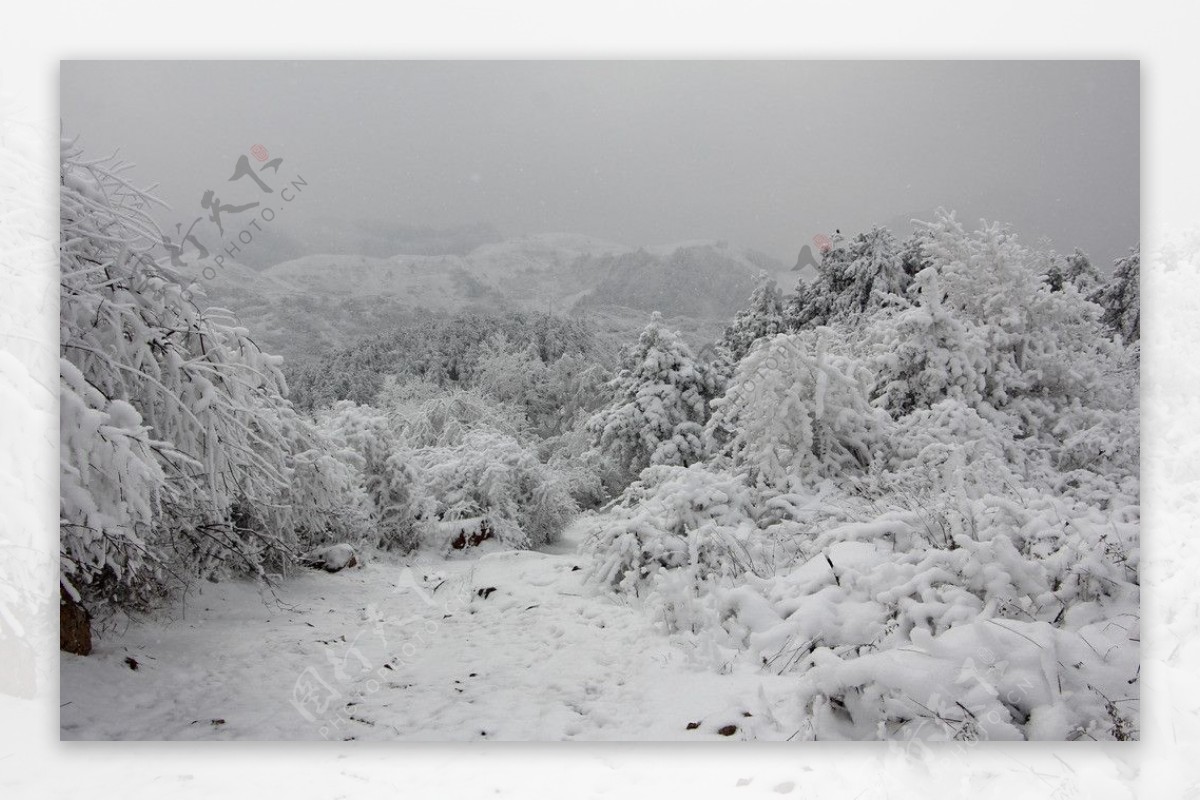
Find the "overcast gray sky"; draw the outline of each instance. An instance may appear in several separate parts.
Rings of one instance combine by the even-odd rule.
[[[1103,269],[1139,240],[1139,68],[1135,62],[63,62],[61,114],[66,135],[79,135],[89,157],[117,149],[185,222],[199,215],[203,190],[224,187],[237,158],[259,142],[310,186],[278,224],[313,253],[334,249],[317,234],[319,221],[386,221],[439,227],[487,221],[507,235],[568,230],[637,246],[693,239],[726,239],[791,261],[814,234],[840,228],[845,234],[883,223],[900,229],[910,217],[928,218],[942,204],[972,224],[981,217],[1010,222],[1030,244],[1046,236],[1059,251],[1082,246]]]

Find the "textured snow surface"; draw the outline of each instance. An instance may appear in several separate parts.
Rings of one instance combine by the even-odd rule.
[[[665,636],[641,609],[585,586],[586,564],[566,546],[560,552],[496,551],[474,560],[421,559],[409,569],[404,560],[368,562],[363,569],[331,574],[309,570],[285,580],[274,595],[247,581],[207,584],[171,613],[102,634],[91,657],[62,656],[61,737],[67,739],[588,740],[670,740],[785,739],[795,731],[770,714],[796,680],[748,671],[721,674],[711,671],[708,660]]]

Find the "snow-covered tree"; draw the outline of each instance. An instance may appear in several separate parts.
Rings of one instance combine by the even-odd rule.
[[[829,329],[781,335],[760,342],[739,364],[724,396],[713,402],[714,411],[705,433],[711,449],[728,462],[733,469],[746,472],[752,485],[786,488],[796,482],[809,483],[850,471],[861,472],[871,464],[873,443],[883,418],[869,405],[870,373],[854,359],[828,353]]]
[[[581,414],[593,412],[606,398],[605,385],[611,377],[603,366],[579,352],[563,352],[560,357],[551,353],[549,361],[542,360],[533,344],[518,348],[501,335],[484,344],[472,373],[471,385],[484,395],[523,413],[531,433],[544,438],[552,438],[561,435],[573,425]]]
[[[593,415],[587,425],[596,446],[620,466],[629,481],[647,466],[661,464],[688,465],[704,457],[702,431],[709,414],[709,404],[719,390],[719,381],[694,354],[677,333],[665,329],[660,314],[656,314],[640,336],[638,343],[625,353],[620,372],[609,384],[614,401]]]
[[[1077,247],[1073,252],[1064,258],[1052,253],[1047,254],[1048,264],[1045,269],[1044,278],[1052,291],[1062,291],[1067,284],[1071,285],[1080,292],[1086,295],[1094,291],[1101,282],[1099,274],[1092,264],[1088,255]]]
[[[954,398],[976,407],[983,400],[989,368],[986,339],[971,324],[960,319],[942,304],[943,296],[935,267],[928,267],[915,277],[919,305],[876,323],[873,333],[879,340],[872,362],[876,377],[875,403],[895,415],[905,415],[917,409],[928,408],[943,399]]]
[[[726,328],[720,345],[728,351],[730,362],[735,363],[745,356],[754,342],[761,338],[773,336],[785,330],[783,295],[773,278],[764,274],[760,276],[759,283],[750,298],[748,307],[740,311],[731,325]]]
[[[986,416],[992,408],[1008,415],[1012,424],[1025,434],[1036,434],[1052,428],[1061,412],[1075,403],[1105,403],[1104,371],[1117,368],[1123,355],[1104,335],[1098,319],[1101,310],[1069,283],[1054,293],[1044,280],[1036,257],[1008,231],[993,223],[968,234],[952,214],[944,213],[927,226],[926,257],[937,272],[937,284],[944,291],[940,306],[974,331],[984,342],[986,354],[985,388],[979,409]]]
[[[109,161],[84,161],[74,143],[64,140],[61,160],[60,331],[62,366],[62,581],[70,590],[108,597],[145,593],[167,570],[177,576],[214,574],[227,568],[261,574],[266,564],[289,562],[299,544],[296,523],[321,514],[295,495],[293,506],[281,502],[292,489],[297,450],[309,450],[285,393],[279,358],[262,353],[246,330],[222,321],[220,311],[201,311],[192,298],[201,292],[153,256],[162,239],[149,212],[153,199],[132,187]],[[336,484],[343,478],[316,471],[309,478],[330,477]]]
[[[786,302],[788,324],[792,330],[824,325],[865,313],[882,306],[904,305],[903,297],[911,279],[904,253],[889,230],[877,227],[856,236],[845,245],[838,241],[823,257],[815,281],[810,285],[801,286]]]
[[[160,516],[159,498],[166,490],[166,478],[156,450],[170,446],[153,439],[136,409],[127,400],[109,398],[91,384],[69,360],[61,360],[60,419],[60,506],[62,579],[65,589],[78,600],[80,590],[106,576],[120,587],[136,588],[153,580],[164,556],[157,548],[154,526]]]
[[[1114,264],[1114,271],[1111,279],[1093,293],[1091,299],[1104,309],[1103,322],[1114,333],[1120,336],[1125,343],[1130,344],[1140,341],[1140,246],[1131,250],[1130,254],[1117,260]]]

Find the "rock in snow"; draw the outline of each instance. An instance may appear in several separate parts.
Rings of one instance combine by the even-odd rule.
[[[309,567],[323,569],[332,573],[350,567],[358,566],[358,560],[354,549],[350,544],[341,543],[320,547],[301,557],[301,564]]]

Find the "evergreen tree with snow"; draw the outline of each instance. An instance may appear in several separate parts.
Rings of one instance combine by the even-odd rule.
[[[1073,252],[1065,257],[1061,257],[1054,253],[1045,254],[1049,263],[1045,269],[1044,279],[1051,291],[1060,292],[1069,285],[1086,295],[1094,291],[1101,282],[1100,277],[1087,254],[1077,247]]]
[[[1112,278],[1092,294],[1091,299],[1104,309],[1102,320],[1109,329],[1126,343],[1131,344],[1140,341],[1140,246],[1132,249],[1129,255],[1116,260]]]
[[[825,253],[816,278],[812,284],[800,287],[787,303],[787,320],[792,330],[824,325],[858,316],[884,306],[904,305],[904,295],[911,281],[904,255],[894,236],[888,229],[878,227],[854,237],[847,245],[836,239],[834,247]]]
[[[943,304],[943,291],[939,285],[936,268],[928,267],[915,278],[919,304],[893,317],[878,321],[874,332],[879,340],[872,363],[876,378],[875,404],[896,416],[906,415],[918,409],[927,409],[944,399],[956,399],[974,407],[983,400],[989,366],[986,339],[974,326],[958,317]]]
[[[727,327],[720,344],[728,353],[731,360],[735,363],[743,358],[757,340],[783,332],[785,327],[783,296],[774,279],[762,273],[758,285],[750,297],[748,307],[739,312],[731,325]]]
[[[634,479],[645,467],[659,464],[688,465],[704,457],[702,432],[709,415],[709,403],[720,391],[719,381],[709,368],[695,356],[679,334],[665,328],[660,314],[656,312],[634,346],[625,353],[620,373],[608,384],[615,400],[590,418],[587,425],[595,446],[624,470],[626,481]]]

